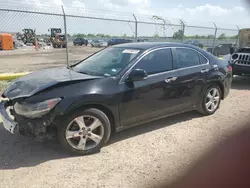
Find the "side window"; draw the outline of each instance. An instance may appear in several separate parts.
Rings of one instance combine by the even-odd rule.
[[[152,52],[144,57],[144,58],[140,60],[134,68],[135,69],[141,69],[145,70],[148,74],[149,75],[163,72],[172,70],[173,68],[173,62],[171,49],[162,49],[160,50],[159,50]]]
[[[199,54],[193,50],[184,48],[176,48],[176,54],[178,62],[178,67],[176,68],[184,68],[194,66],[200,65],[200,61]]]
[[[200,64],[207,64],[208,62],[208,60],[203,56],[199,54],[200,60]]]

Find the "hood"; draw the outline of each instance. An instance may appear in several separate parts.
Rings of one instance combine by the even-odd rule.
[[[13,100],[14,99],[25,97],[29,97],[39,92],[44,90],[61,83],[67,83],[69,82],[89,80],[101,78],[102,77],[96,76],[92,76],[79,73],[76,72],[66,68],[54,68],[52,69],[47,69],[29,74],[25,76],[19,78],[13,81],[9,87],[7,88],[3,94],[3,96]]]

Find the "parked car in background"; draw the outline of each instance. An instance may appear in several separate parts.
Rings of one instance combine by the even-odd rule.
[[[237,45],[235,44],[230,43],[228,44],[219,44],[214,48],[213,53],[215,56],[223,56],[229,54],[230,54],[230,48],[234,48],[235,50],[237,49]]]
[[[134,126],[183,112],[196,110],[205,115],[213,115],[219,108],[221,101],[227,97],[231,86],[232,76],[232,68],[211,54],[194,46],[177,43],[154,43],[135,43],[118,45],[104,49],[70,67],[65,67],[42,70],[19,78],[13,82],[4,92],[0,104],[0,111],[5,129],[13,134],[18,131],[24,135],[29,135],[40,140],[52,138],[56,135],[62,147],[71,152],[82,155],[96,152],[107,143],[112,133]]]
[[[94,47],[100,47],[98,48],[103,47],[107,47],[108,45],[108,43],[106,41],[102,40],[94,40],[91,42],[91,46]]]
[[[182,43],[187,44],[188,44],[196,46],[202,48],[205,46],[198,41],[196,40],[186,40]]]
[[[127,43],[131,43],[134,41],[132,40],[126,39],[122,39],[116,38],[118,39],[112,39],[108,41],[108,46],[111,46],[119,44]]]
[[[76,38],[73,42],[74,46],[79,45],[80,46],[84,45],[87,46],[88,44],[88,40],[84,38]]]
[[[137,39],[137,42],[148,42],[148,39]]]

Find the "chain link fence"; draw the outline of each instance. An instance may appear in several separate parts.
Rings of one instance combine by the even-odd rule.
[[[236,26],[221,27],[221,25],[212,22],[202,23],[198,21],[190,21],[179,19],[170,19],[155,15],[148,15],[130,14],[115,12],[106,12],[94,10],[87,10],[80,7],[76,8],[72,8],[60,6],[45,6],[43,5],[36,7],[29,6],[20,8],[20,5],[7,3],[0,5],[0,33],[12,35],[14,47],[13,50],[4,49],[0,50],[1,66],[0,73],[9,72],[35,71],[40,69],[61,66],[67,64],[73,64],[104,47],[108,46],[108,41],[113,38],[120,39],[126,39],[132,42],[142,42],[147,41],[160,42],[197,42],[199,46],[212,52],[218,44],[237,44],[238,40],[238,33],[240,28]]]

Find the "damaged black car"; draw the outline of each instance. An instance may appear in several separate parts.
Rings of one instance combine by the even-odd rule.
[[[219,109],[220,103],[229,93],[232,79],[232,69],[228,64],[223,63],[214,56],[195,46],[175,43],[132,43],[114,46],[102,50],[72,66],[49,69],[38,71],[14,80],[1,96],[0,113],[5,129],[13,134],[19,133],[40,140],[57,138],[62,146],[68,151],[82,155],[96,152],[107,143],[112,133],[134,126],[172,115],[189,111],[196,110],[205,115],[212,115]]]

